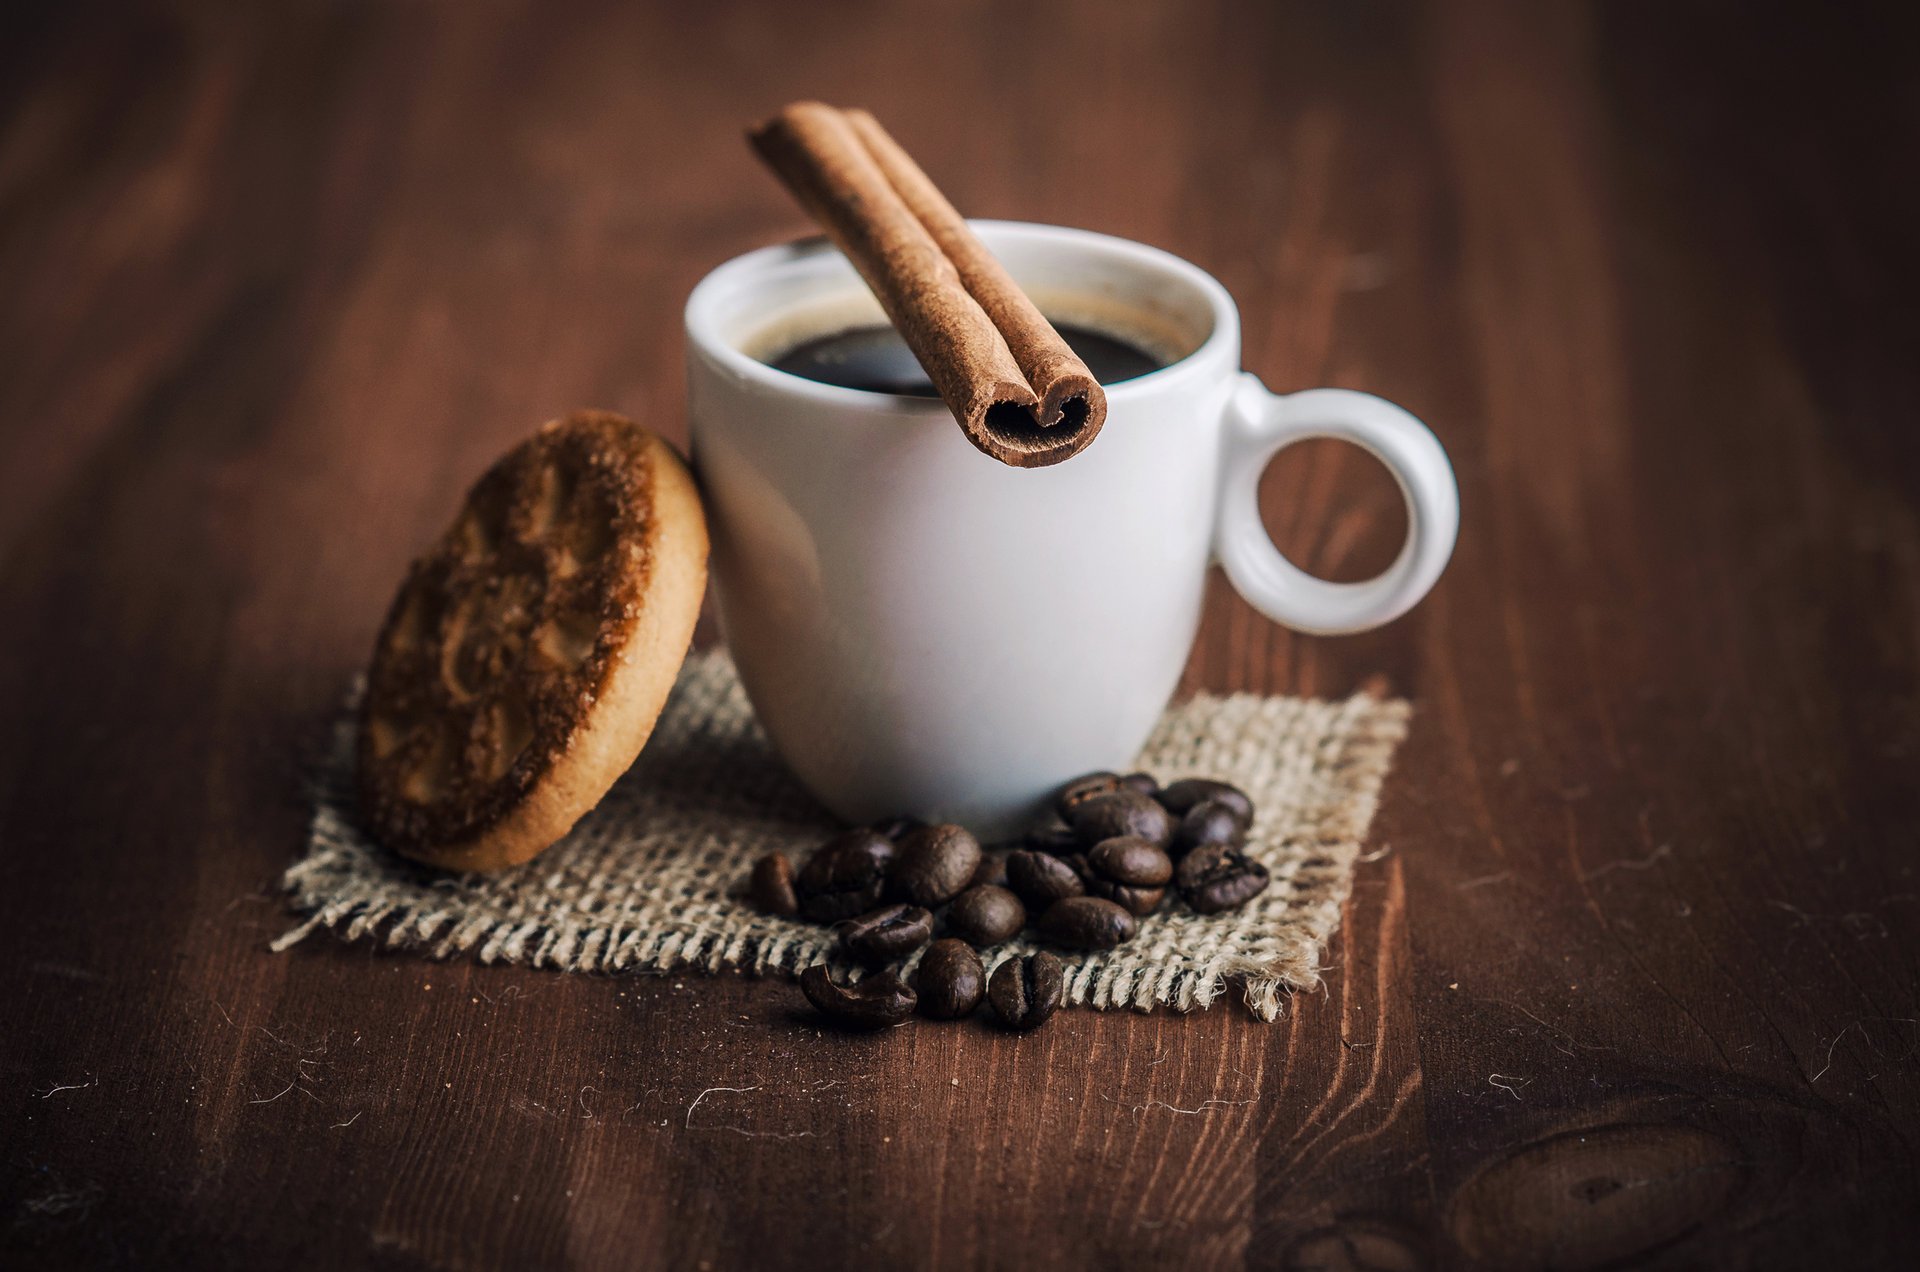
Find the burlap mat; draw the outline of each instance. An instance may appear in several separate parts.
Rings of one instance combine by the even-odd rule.
[[[832,953],[826,929],[756,914],[738,896],[752,861],[773,848],[800,858],[836,826],[779,765],[757,725],[727,655],[717,652],[691,657],[640,761],[568,838],[528,865],[497,875],[449,875],[412,865],[378,849],[357,828],[352,810],[352,723],[343,719],[319,773],[307,853],[283,877],[293,905],[307,919],[272,944],[283,951],[319,929],[429,955],[592,972],[735,968],[790,976]],[[1408,704],[1359,694],[1340,703],[1239,694],[1196,697],[1167,711],[1138,763],[1162,781],[1202,775],[1232,780],[1255,799],[1259,811],[1249,848],[1273,873],[1270,889],[1238,911],[1202,918],[1173,900],[1116,951],[1068,957],[1067,1002],[1099,1008],[1205,1007],[1237,981],[1257,1018],[1275,1019],[1283,990],[1316,987],[1322,950],[1337,922],[1383,778],[1406,727]],[[995,950],[990,960],[1033,948],[1015,941]]]

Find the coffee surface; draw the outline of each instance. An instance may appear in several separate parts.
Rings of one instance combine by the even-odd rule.
[[[912,351],[892,326],[850,328],[806,341],[767,362],[776,369],[821,383],[872,392],[929,397],[938,395]],[[1125,341],[1096,330],[1067,324],[1054,325],[1102,386],[1109,386],[1161,369],[1165,361]]]

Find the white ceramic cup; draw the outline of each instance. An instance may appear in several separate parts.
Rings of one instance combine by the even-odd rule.
[[[999,834],[1027,817],[1065,780],[1091,770],[1123,768],[1137,754],[1177,684],[1200,620],[1207,565],[1216,558],[1241,596],[1277,623],[1315,634],[1353,633],[1387,623],[1420,601],[1441,574],[1457,537],[1458,498],[1450,463],[1434,435],[1408,412],[1366,393],[1326,388],[1275,396],[1241,368],[1239,315],[1224,287],[1197,267],[1154,248],[1089,232],[1021,223],[976,222],[981,237],[1052,319],[1107,330],[1170,360],[1162,370],[1110,387],[1104,430],[1077,456],[1047,469],[1011,469],[973,448],[942,402],[828,386],[776,370],[763,361],[810,337],[886,320],[850,264],[822,240],[755,251],[717,268],[694,289],[686,308],[692,450],[712,530],[714,576],[722,628],[758,717],[784,761],[830,810],[853,822],[916,814]],[[1373,581],[1335,584],[1306,575],[1277,551],[1260,521],[1256,485],[1271,456],[1307,437],[1335,437],[1368,449],[1396,476],[1409,510],[1409,537],[1394,563]]]

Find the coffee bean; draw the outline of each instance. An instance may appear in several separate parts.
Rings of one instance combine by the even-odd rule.
[[[1243,826],[1250,826],[1254,816],[1254,806],[1250,798],[1238,788],[1228,783],[1207,779],[1191,778],[1171,783],[1159,793],[1158,799],[1173,815],[1182,816],[1197,804],[1211,800],[1225,803],[1241,818]]]
[[[1006,861],[1007,851],[983,851],[981,861],[969,883],[969,887],[991,886],[1003,888],[1007,886]]]
[[[982,962],[972,947],[962,940],[947,938],[935,942],[927,949],[916,969],[914,985],[918,994],[919,1014],[935,1019],[960,1019],[972,1013],[985,993],[986,978]]]
[[[943,904],[967,887],[979,865],[982,851],[979,842],[969,831],[958,825],[943,824],[923,828],[909,833],[901,842],[891,870],[888,884],[891,894],[898,899],[929,907]]]
[[[905,959],[931,939],[933,922],[932,914],[923,907],[901,904],[886,906],[838,924],[834,928],[841,949],[846,955],[870,968],[879,968]]]
[[[915,992],[892,972],[873,973],[850,987],[834,981],[825,964],[815,964],[801,975],[801,989],[813,1006],[835,1023],[847,1028],[878,1029],[902,1023],[913,1013],[918,999]]]
[[[1039,852],[1022,850],[1010,854],[1006,862],[1009,886],[1033,913],[1041,913],[1057,900],[1082,894],[1084,890],[1083,880],[1063,859]]]
[[[1146,917],[1158,909],[1167,891],[1165,887],[1141,887],[1118,884],[1102,879],[1088,881],[1086,895],[1113,902],[1137,917]]]
[[[1110,949],[1132,938],[1136,929],[1134,916],[1116,902],[1090,896],[1079,896],[1057,901],[1042,915],[1036,929],[1040,936],[1051,943],[1072,949],[1087,950]]]
[[[1093,864],[1092,853],[1076,853],[1067,860],[1087,887],[1087,895],[1113,903],[1131,915],[1143,918],[1154,913],[1167,893],[1165,881],[1130,884],[1118,876],[1127,873],[1146,881],[1160,873],[1160,865],[1146,853],[1166,854],[1144,840],[1120,839],[1101,842],[1117,846],[1099,855],[1111,868],[1105,871]],[[1167,859],[1167,874],[1173,874],[1173,861]]]
[[[1080,847],[1079,839],[1070,826],[1063,823],[1056,823],[1037,828],[1029,832],[1024,839],[1024,846],[1032,850],[1057,855],[1061,855],[1075,851]]]
[[[1169,851],[1174,855],[1182,856],[1198,848],[1216,845],[1237,847],[1246,841],[1247,824],[1230,804],[1219,800],[1208,800],[1195,805],[1180,819]]]
[[[1089,854],[1076,854],[1066,859],[1082,878],[1087,896],[1111,902],[1140,918],[1153,913],[1162,902],[1173,867],[1170,858],[1145,841],[1130,836],[1104,841]]]
[[[1218,844],[1194,850],[1182,859],[1176,871],[1176,882],[1191,908],[1199,914],[1213,914],[1238,907],[1265,890],[1269,883],[1269,873],[1263,865],[1235,849]]]
[[[1018,897],[1005,887],[977,884],[963,892],[954,900],[947,914],[947,927],[953,934],[979,948],[988,948],[1013,939],[1026,925],[1026,909]]]
[[[1135,772],[1124,776],[1121,780],[1122,785],[1150,797],[1157,797],[1161,786],[1151,774],[1144,772]]]
[[[815,851],[796,876],[795,887],[802,915],[817,922],[828,923],[854,917],[875,908],[881,900],[886,864],[894,849],[889,841],[868,829],[851,830],[833,839]]]
[[[1171,815],[1156,800],[1130,789],[1121,789],[1083,800],[1073,808],[1070,821],[1074,831],[1084,845],[1090,846],[1103,840],[1123,836],[1138,836],[1163,849],[1171,839],[1174,825]]]
[[[1065,785],[1055,798],[1055,809],[1064,820],[1071,822],[1073,809],[1081,802],[1119,789],[1122,779],[1112,772],[1099,771],[1077,778]]]
[[[1101,841],[1087,853],[1088,864],[1099,876],[1114,883],[1135,886],[1154,887],[1163,886],[1172,878],[1173,865],[1167,854],[1154,844],[1137,837],[1124,836]]]
[[[783,853],[773,852],[762,857],[755,864],[750,875],[749,898],[754,908],[765,914],[780,916],[793,916],[799,912],[799,902],[795,893],[793,870],[787,857]]]
[[[987,994],[996,1014],[1003,1024],[1012,1029],[1031,1030],[1044,1023],[1061,1004],[1065,973],[1058,958],[1044,951],[1026,957],[1009,958],[995,968],[989,980]]]

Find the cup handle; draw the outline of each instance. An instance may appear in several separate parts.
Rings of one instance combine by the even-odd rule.
[[[1378,397],[1350,390],[1316,389],[1285,395],[1272,394],[1254,375],[1244,372],[1229,405],[1223,452],[1222,495],[1215,533],[1215,553],[1233,586],[1245,600],[1273,621],[1309,634],[1336,635],[1370,630],[1401,616],[1427,594],[1448,562],[1458,531],[1458,491],[1450,462],[1435,435],[1412,414]],[[1400,487],[1408,509],[1408,537],[1396,560],[1383,574],[1362,583],[1336,583],[1313,577],[1289,562],[1274,545],[1263,524],[1258,505],[1258,482],[1274,454],[1296,441],[1317,437],[1341,439],[1369,451],[1389,469]]]

